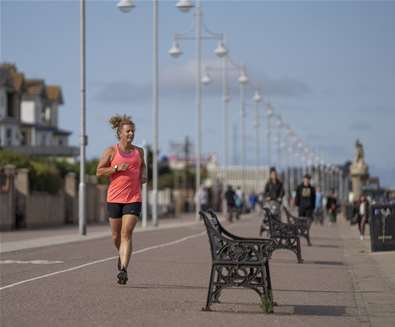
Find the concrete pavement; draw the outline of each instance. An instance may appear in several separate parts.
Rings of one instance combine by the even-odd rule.
[[[312,247],[308,247],[302,240],[303,264],[297,264],[295,255],[287,251],[276,251],[270,264],[275,299],[279,304],[272,315],[263,314],[259,306],[259,300],[254,292],[246,290],[225,290],[221,299],[222,303],[213,306],[214,312],[200,312],[206,300],[210,263],[208,240],[202,225],[191,220],[176,228],[167,228],[134,234],[135,251],[129,271],[129,282],[125,287],[115,283],[115,253],[109,235],[98,238],[2,253],[1,260],[29,261],[38,259],[62,263],[44,264],[1,264],[1,308],[2,326],[173,326],[241,326],[245,325],[252,326],[393,326],[395,319],[394,282],[383,272],[393,267],[395,252],[377,255],[368,253],[367,241],[359,241],[355,228],[341,221],[335,226],[312,226]],[[256,215],[250,215],[239,222],[225,226],[235,233],[246,236],[256,237],[260,220]]]

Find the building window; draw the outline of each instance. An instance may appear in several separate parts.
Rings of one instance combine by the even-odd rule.
[[[6,144],[7,146],[11,146],[12,144],[12,129],[8,128],[6,130]]]
[[[21,131],[21,145],[27,145],[27,132],[25,131]]]
[[[7,117],[15,117],[14,112],[14,97],[12,93],[7,93]]]

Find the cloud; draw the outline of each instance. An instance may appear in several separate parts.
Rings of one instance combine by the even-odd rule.
[[[363,112],[364,113],[368,112],[372,112],[380,114],[391,113],[395,113],[395,106],[389,106],[377,105],[373,105],[371,106],[366,106],[360,107],[356,110],[359,112]]]
[[[356,121],[349,125],[349,129],[355,131],[368,131],[372,130],[373,126],[373,125],[368,122],[364,121]]]
[[[190,61],[183,64],[173,64],[163,67],[160,71],[159,91],[160,97],[190,97],[195,95],[195,81],[196,61]],[[107,103],[126,103],[151,101],[152,87],[151,83],[138,84],[130,81],[114,81],[100,84],[99,90],[94,96],[94,100]],[[298,97],[303,96],[311,92],[310,88],[303,82],[289,77],[285,77],[274,79],[262,75],[261,81],[251,81],[255,85],[262,85],[265,96],[282,97]],[[222,77],[221,64],[217,59],[203,62],[213,82],[206,86],[204,84],[202,90],[204,96],[222,96]],[[238,71],[230,68],[228,76],[228,83],[230,94],[239,95]],[[248,88],[247,95],[254,90]]]

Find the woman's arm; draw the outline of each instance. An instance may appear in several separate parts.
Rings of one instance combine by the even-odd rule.
[[[140,169],[141,175],[140,174],[141,184],[143,184],[147,183],[147,169],[146,164],[144,158],[144,149],[142,148],[138,148],[140,153],[141,159],[141,165]]]
[[[114,150],[113,147],[108,147],[104,152],[102,156],[99,161],[96,172],[96,176],[100,177],[105,176],[109,176],[115,172],[116,172],[115,168],[110,166]]]

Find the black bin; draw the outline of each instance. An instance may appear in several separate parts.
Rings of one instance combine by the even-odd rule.
[[[381,251],[395,251],[395,204],[382,204],[378,205],[372,205],[371,207],[369,221],[370,227],[371,249],[372,252]]]

